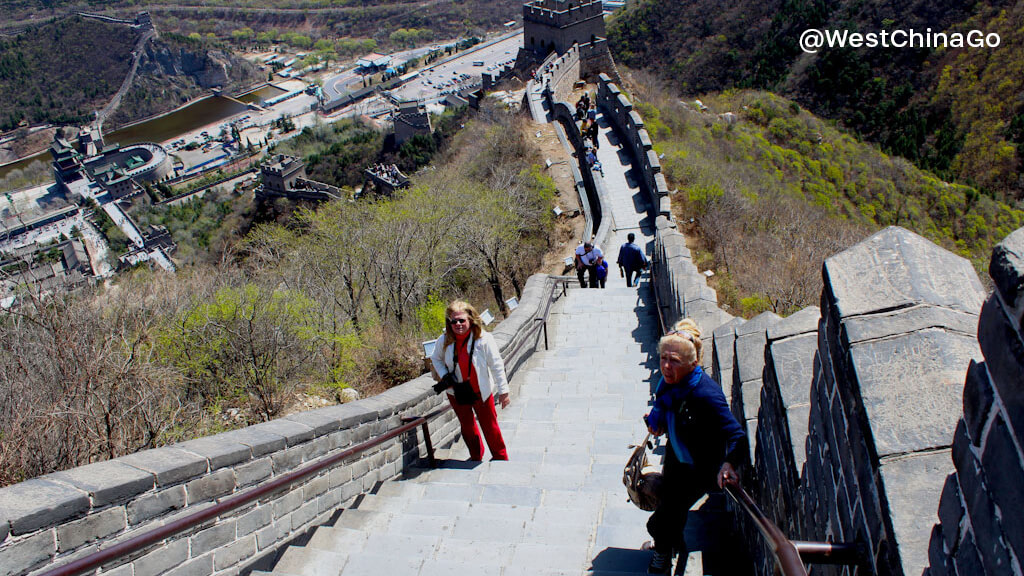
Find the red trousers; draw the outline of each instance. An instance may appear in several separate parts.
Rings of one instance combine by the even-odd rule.
[[[483,444],[477,423],[478,419],[484,435],[493,460],[508,460],[506,447],[497,420],[496,412],[492,395],[485,400],[478,400],[472,405],[462,405],[457,403],[452,395],[448,395],[448,399],[452,406],[459,420],[462,435],[466,442],[470,453],[470,460],[482,460],[483,452]],[[474,419],[474,410],[477,415]]]

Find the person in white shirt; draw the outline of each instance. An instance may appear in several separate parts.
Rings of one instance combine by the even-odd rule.
[[[589,272],[589,288],[599,288],[596,268],[599,263],[603,261],[603,254],[601,250],[590,242],[586,242],[577,248],[575,252],[575,263],[577,274],[581,287],[588,287],[584,280],[585,273]]]
[[[445,391],[459,421],[462,434],[470,453],[470,460],[482,460],[483,450],[480,426],[493,460],[508,460],[506,447],[497,421],[494,394],[503,409],[510,404],[508,384],[503,361],[497,343],[491,334],[484,329],[484,323],[472,304],[456,299],[446,308],[446,329],[436,342],[431,360],[439,381],[433,388],[438,392]]]

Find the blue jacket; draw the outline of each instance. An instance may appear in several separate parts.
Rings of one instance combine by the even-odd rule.
[[[624,268],[632,270],[638,270],[644,267],[648,261],[646,256],[642,250],[634,243],[627,242],[620,247],[617,262],[618,265]]]
[[[723,462],[728,460],[735,468],[749,461],[749,443],[742,427],[732,415],[720,386],[703,371],[695,383],[683,382],[671,387],[661,379],[655,392],[657,404],[674,413],[674,430],[667,431],[670,441],[666,449],[678,454],[678,447],[672,445],[673,438],[682,443],[693,468],[702,484],[708,487],[715,486],[717,474]],[[675,398],[668,407],[657,399]],[[686,386],[688,390],[669,392],[677,386]]]

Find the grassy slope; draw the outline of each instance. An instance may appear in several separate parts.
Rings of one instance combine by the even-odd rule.
[[[967,2],[911,0],[898,6],[845,1],[797,0],[740,1],[711,7],[705,0],[683,3],[642,0],[616,16],[608,28],[615,56],[626,64],[658,71],[660,75],[691,95],[741,86],[783,92],[819,115],[837,119],[890,152],[904,157],[947,178],[975,185],[994,194],[1017,198],[1024,196],[1024,184],[1019,177],[1024,129],[1024,101],[1020,100],[1024,51],[1024,5],[1001,0]],[[822,50],[818,55],[802,55],[796,42],[802,29],[812,28],[869,31],[904,29],[962,32],[973,29],[999,33],[1002,41],[998,49],[870,49]]]
[[[781,233],[790,238],[781,244],[770,244],[779,254],[766,253],[752,260],[769,263],[774,258],[791,258],[793,251],[804,257],[817,251],[806,247],[814,235],[828,244],[840,237],[859,236],[888,225],[899,225],[912,230],[970,259],[980,271],[986,267],[992,246],[1024,222],[1024,212],[988,197],[967,186],[947,183],[899,158],[891,157],[806,111],[793,102],[765,92],[741,90],[701,97],[709,111],[703,113],[664,94],[643,94],[637,108],[644,119],[671,185],[683,191],[680,216],[696,217],[707,237],[714,236],[714,216],[729,216],[721,207],[731,194],[746,207],[744,219],[717,235],[718,242],[733,242],[739,251],[757,250],[757,242],[744,244],[742,237]],[[753,296],[773,297],[763,282],[735,278],[738,299]],[[821,249],[818,261],[809,266],[809,273],[820,277],[820,259],[843,247],[841,241]],[[803,303],[795,297],[781,307],[811,305],[818,290],[810,289]],[[727,254],[711,245],[714,261],[705,264],[721,266]],[[734,112],[733,124],[716,115]],[[751,274],[757,274],[758,266],[751,264]],[[705,238],[714,245],[716,238]]]

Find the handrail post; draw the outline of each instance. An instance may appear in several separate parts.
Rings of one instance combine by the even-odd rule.
[[[549,348],[548,341],[548,335],[547,324],[546,320],[543,320],[543,324],[544,342],[546,352]]]
[[[422,428],[427,455],[429,465],[432,469],[437,467],[436,459],[429,428],[429,423],[425,418],[422,424]]]

